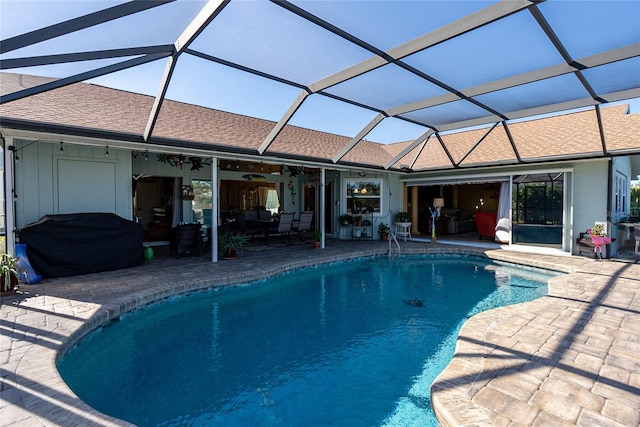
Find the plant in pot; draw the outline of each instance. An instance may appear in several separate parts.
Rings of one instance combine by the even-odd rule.
[[[592,235],[597,236],[606,236],[605,229],[604,225],[600,223],[595,223],[595,224],[592,228],[588,230]]]
[[[353,224],[353,222],[354,218],[352,214],[346,213],[339,216],[339,221],[340,225],[345,226],[347,226]]]
[[[229,232],[220,235],[218,239],[219,245],[219,249],[222,253],[222,257],[225,259],[233,259],[237,258],[238,251],[241,251],[243,246],[247,241],[247,236],[240,234],[236,234]]]
[[[387,241],[389,236],[390,228],[386,223],[383,222],[379,224],[378,229],[382,241]]]
[[[409,212],[404,211],[400,211],[394,214],[394,222],[397,223],[406,223],[410,222],[410,216]]]
[[[320,244],[322,236],[320,231],[318,230],[316,230],[314,234],[313,243],[313,248],[316,249],[320,248]]]
[[[0,294],[2,295],[14,293],[18,283],[19,277],[18,257],[14,257],[9,254],[0,254]]]

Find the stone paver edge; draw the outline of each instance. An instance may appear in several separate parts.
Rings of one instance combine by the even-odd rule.
[[[460,372],[473,372],[478,379],[483,372],[484,359],[468,358],[460,355],[478,353],[478,341],[486,348],[492,345],[487,341],[485,335],[496,321],[503,321],[517,314],[517,310],[527,311],[523,308],[514,310],[515,306],[504,306],[479,313],[468,319],[460,330],[459,336],[464,336],[476,342],[469,342],[457,339],[453,358],[450,363],[434,381],[431,388],[432,407],[442,427],[455,426],[493,426],[494,424],[484,411],[476,405],[472,397],[476,385],[465,380],[459,380]],[[518,254],[501,251],[487,251],[486,256],[490,259],[566,273],[551,278],[548,284],[549,290],[548,295],[561,296],[565,295],[564,286],[574,275],[598,273],[598,263],[590,259],[575,257],[567,258],[566,263],[546,260],[517,259]],[[557,299],[543,298],[516,305],[519,307],[560,304]],[[447,369],[455,365],[455,369]]]

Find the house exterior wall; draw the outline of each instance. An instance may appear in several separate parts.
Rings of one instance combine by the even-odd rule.
[[[189,167],[180,168],[157,160],[156,155],[150,154],[147,161],[140,155],[132,159],[130,150],[110,148],[108,157],[104,156],[106,147],[100,146],[66,144],[60,144],[10,138],[7,145],[14,145],[20,158],[15,170],[16,208],[16,227],[19,228],[48,214],[69,213],[61,202],[61,195],[76,194],[74,212],[85,212],[104,211],[102,194],[111,192],[110,211],[128,219],[133,219],[131,177],[140,174],[173,177],[181,176],[185,185],[193,179],[211,179],[211,166],[205,165],[200,171],[191,171]],[[383,183],[382,205],[383,213],[374,216],[374,238],[378,238],[377,227],[382,222],[392,225],[394,213],[403,209],[405,201],[405,180],[432,179],[463,181],[464,177],[477,176],[504,176],[548,170],[566,170],[571,172],[571,179],[566,182],[567,202],[566,224],[568,228],[564,250],[569,250],[578,235],[593,225],[595,221],[606,221],[607,213],[611,211],[610,198],[612,175],[619,171],[630,177],[631,167],[629,158],[584,160],[526,166],[518,165],[508,167],[403,175],[392,173],[368,173],[366,178],[380,178]],[[301,208],[303,177],[289,177],[287,173],[283,175],[268,175],[267,181],[282,184],[285,189],[282,195],[283,211],[300,212]],[[346,211],[343,180],[359,177],[354,171],[333,171],[326,177],[335,187],[335,200],[328,200],[335,218]],[[81,175],[81,171],[107,171],[113,169],[113,180],[100,188],[95,188],[100,184],[91,180],[92,174]],[[218,175],[218,180],[242,180],[243,173],[221,169]],[[183,202],[183,218],[189,218],[191,202]],[[624,240],[623,231],[612,229],[613,237]],[[615,242],[611,247],[611,253],[615,254],[619,245]],[[326,234],[335,234],[336,230],[327,230]],[[291,181],[294,192],[289,191]]]
[[[609,162],[607,159],[584,162],[578,162],[574,164],[574,184],[573,211],[574,225],[573,229],[574,239],[579,236],[579,232],[584,232],[593,226],[596,221],[607,221],[607,216],[608,206],[607,201],[609,189],[609,182],[608,175]]]
[[[19,158],[15,170],[16,212],[16,227],[18,228],[38,220],[45,215],[81,212],[111,212],[127,219],[132,219],[131,158],[129,151],[110,148],[108,158],[105,154],[107,147],[66,144],[56,144],[14,139],[9,143],[15,146]],[[103,177],[114,177],[108,183]]]

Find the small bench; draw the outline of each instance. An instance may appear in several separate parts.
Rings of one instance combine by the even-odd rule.
[[[583,252],[588,253],[592,256],[594,255],[595,244],[591,240],[589,234],[585,232],[581,232],[578,238],[577,237],[576,242],[578,249],[579,255],[583,255]]]

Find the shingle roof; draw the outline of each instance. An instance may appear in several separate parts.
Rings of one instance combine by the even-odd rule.
[[[599,130],[597,111],[594,109],[535,119],[508,123],[507,127],[513,139],[516,150],[514,149],[504,126],[499,124],[487,134],[488,128],[471,130],[442,135],[442,139],[455,163],[462,167],[484,165],[518,163],[518,154],[523,162],[532,162],[553,159],[569,159],[613,155],[617,153],[640,153],[640,114],[625,114],[628,110],[628,104],[600,108],[606,153]],[[413,167],[414,170],[425,170],[451,168],[452,164],[436,138],[432,135]],[[410,164],[417,152],[417,148],[403,158],[399,163]],[[400,152],[406,143],[394,144],[395,151],[388,148],[389,153]]]
[[[85,83],[78,83],[0,105],[0,120],[14,119],[25,123],[41,125],[45,130],[48,125],[65,126],[86,131],[115,133],[137,138],[141,141],[153,101],[152,97]],[[596,109],[506,124],[522,161],[537,161],[552,158],[571,158],[640,151],[640,114],[625,114],[628,106],[621,105],[600,109],[607,153],[605,153],[599,131]],[[178,102],[166,100],[163,104],[154,132],[154,138],[165,143],[187,143],[199,148],[253,151],[257,154],[257,150],[274,126],[275,122]],[[518,158],[504,126],[500,124],[487,134],[487,129],[477,129],[440,135],[455,164],[460,167],[517,163]],[[348,137],[287,125],[264,154],[289,158],[316,159],[328,162],[349,141]],[[425,145],[419,145],[395,164],[394,168],[409,167],[412,163],[414,170],[448,169],[454,166],[434,134]],[[381,167],[401,152],[410,142],[385,145],[362,140],[341,160],[350,164]],[[0,90],[4,93],[46,82],[44,78],[0,72]]]

